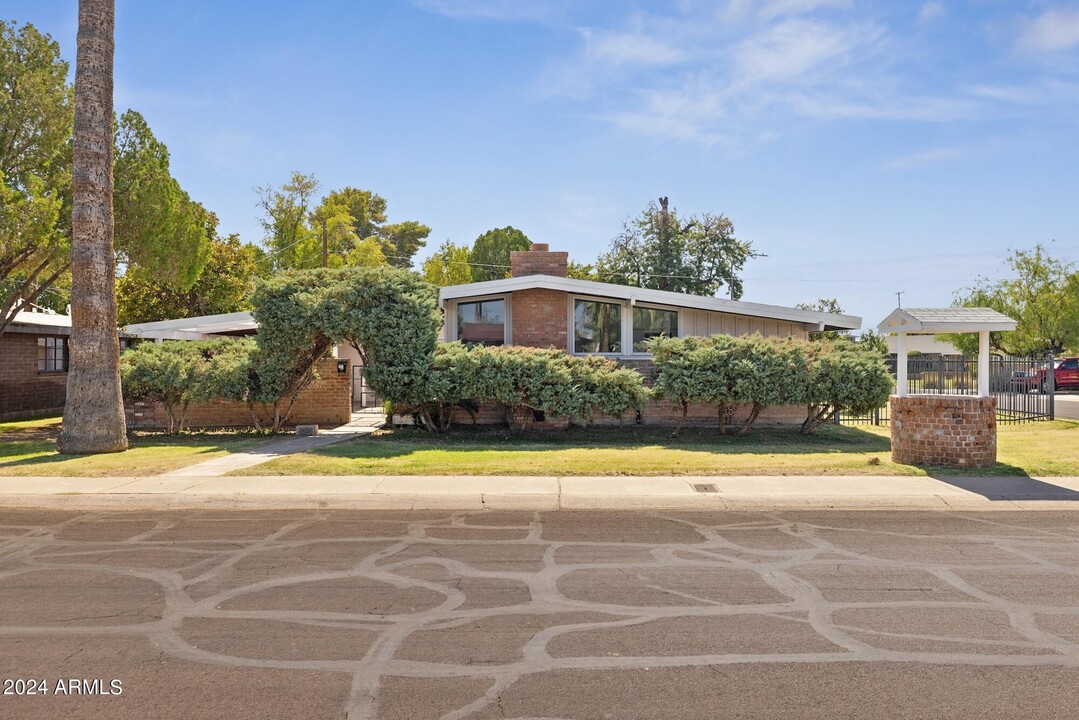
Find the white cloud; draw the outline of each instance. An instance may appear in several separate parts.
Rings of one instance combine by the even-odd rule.
[[[1079,8],[1053,8],[1025,24],[1016,41],[1016,47],[1021,50],[1031,52],[1054,52],[1068,50],[1079,45]]]
[[[920,9],[917,18],[917,24],[921,26],[927,26],[944,17],[947,13],[946,9],[942,2],[934,0],[923,4]]]
[[[412,0],[413,5],[423,10],[453,18],[462,19],[474,18],[510,22],[529,22],[548,21],[562,13],[565,3],[558,0]]]
[[[846,9],[852,6],[851,0],[771,0],[761,9],[761,17],[768,19],[791,15],[806,14],[823,8]]]
[[[797,19],[771,26],[758,35],[739,44],[733,53],[740,83],[750,84],[793,80],[827,64],[845,62],[854,49],[872,44],[880,38],[881,30],[872,26],[855,26],[843,27],[818,21]]]
[[[630,65],[665,65],[679,62],[685,58],[685,51],[641,32],[620,32],[594,31],[586,29],[581,31],[586,40],[586,54],[592,58],[615,66]]]
[[[917,169],[925,166],[947,162],[959,159],[967,155],[969,151],[960,147],[939,147],[913,153],[883,163],[880,167],[887,170],[908,170]]]

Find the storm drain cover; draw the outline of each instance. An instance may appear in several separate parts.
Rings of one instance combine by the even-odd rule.
[[[694,490],[699,493],[717,493],[718,490],[715,484],[693,484]]]

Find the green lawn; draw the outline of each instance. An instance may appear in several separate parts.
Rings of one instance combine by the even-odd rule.
[[[522,437],[486,428],[463,428],[444,435],[433,435],[411,428],[380,431],[372,436],[285,458],[233,473],[252,475],[422,475],[792,475],[839,474],[922,475],[930,473],[1018,475],[1079,475],[1079,422],[1059,421],[999,427],[997,467],[979,471],[924,468],[891,463],[888,427],[848,427],[826,426],[808,439],[793,429],[763,429],[742,437],[719,437],[714,429],[688,428],[676,440],[669,437],[670,428],[644,426],[608,427],[537,433]]]
[[[60,417],[0,423],[0,476],[31,476],[35,475],[100,477],[123,476],[146,476],[170,471],[239,450],[247,449],[267,441],[264,437],[239,432],[193,433],[175,437],[156,433],[132,433],[129,438],[130,449],[123,453],[88,456],[73,456],[61,455],[55,451],[55,439],[59,429]]]

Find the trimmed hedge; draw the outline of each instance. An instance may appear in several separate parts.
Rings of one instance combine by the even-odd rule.
[[[837,411],[866,412],[884,404],[894,384],[880,352],[846,341],[806,341],[789,338],[769,338],[754,335],[741,337],[717,336],[706,338],[653,338],[648,344],[658,371],[653,390],[655,397],[668,399],[683,411],[675,436],[683,427],[690,404],[716,405],[720,433],[726,433],[726,417],[732,405],[750,405],[749,416],[737,431],[745,434],[753,425],[766,407],[784,405],[801,405],[807,407],[807,416],[802,428],[804,435],[813,432]]]

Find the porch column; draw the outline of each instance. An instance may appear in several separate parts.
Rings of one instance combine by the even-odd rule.
[[[990,358],[989,331],[984,330],[979,332],[978,376],[978,396],[987,398],[990,394]]]
[[[908,393],[908,377],[907,368],[908,364],[906,344],[905,342],[906,336],[906,332],[898,331],[896,338],[897,363],[896,368],[896,394],[900,397],[906,397]]]

